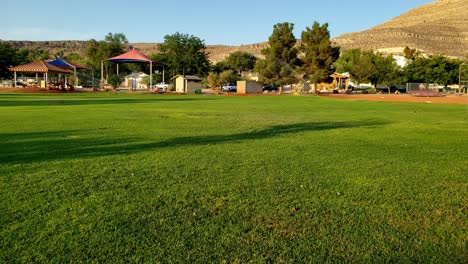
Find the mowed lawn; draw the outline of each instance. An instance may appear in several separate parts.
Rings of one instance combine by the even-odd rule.
[[[355,101],[315,97],[273,96],[244,97],[105,94],[57,94],[45,95],[0,93],[0,262],[102,262],[115,263],[144,262],[205,263],[235,262],[414,262],[465,263],[468,258],[468,105],[446,105]]]

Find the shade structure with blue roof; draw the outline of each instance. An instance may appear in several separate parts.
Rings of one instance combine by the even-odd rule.
[[[49,61],[48,62],[48,63],[57,67],[68,69],[75,69],[79,70],[83,69],[87,69],[87,68],[78,64],[74,63],[62,58],[58,57],[56,59]]]
[[[77,74],[77,70],[82,70],[87,69],[87,68],[78,64],[74,63],[62,58],[58,57],[55,59],[47,62],[50,64],[63,69],[73,69],[75,78],[75,85],[79,84],[78,83]]]

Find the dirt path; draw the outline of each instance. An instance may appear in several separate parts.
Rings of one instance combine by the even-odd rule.
[[[402,102],[415,102],[424,103],[447,104],[468,104],[468,95],[464,95],[460,96],[456,95],[452,95],[440,97],[418,97],[405,94],[398,94],[400,95],[392,94],[328,94],[326,95],[322,94],[321,97],[337,98],[342,99],[360,100],[377,101]],[[63,93],[59,90],[47,90],[34,87],[20,88],[4,88],[0,87],[0,92],[5,91],[11,92],[26,93]],[[92,92],[92,89],[82,89],[74,92]],[[260,94],[253,94],[249,96],[264,96],[266,95]],[[234,93],[235,94],[226,94],[229,95],[238,95]],[[209,93],[205,91],[206,94],[211,94]],[[217,94],[214,91],[213,94]]]
[[[344,94],[332,94],[328,95],[319,95],[325,97],[345,99],[358,100],[379,101],[402,102],[414,102],[425,103],[448,104],[468,104],[468,96],[466,95],[458,96],[454,95],[439,97],[419,97],[403,94],[396,95],[394,94],[350,94],[352,95]]]

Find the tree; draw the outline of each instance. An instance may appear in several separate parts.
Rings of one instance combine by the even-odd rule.
[[[305,31],[302,32],[302,43],[301,48],[304,53],[303,63],[304,61],[303,69],[305,74],[312,83],[316,83],[326,81],[333,72],[332,65],[339,56],[339,48],[335,48],[331,46],[330,35],[328,28],[328,24],[326,23],[321,26],[318,22],[314,22],[312,28],[307,27]]]
[[[361,56],[361,50],[359,49],[351,49],[342,53],[341,55],[334,64],[337,71],[341,73],[350,72],[353,65],[355,65],[359,60]]]
[[[44,49],[39,48],[35,48],[31,49],[27,48],[18,49],[14,47],[9,43],[5,42],[0,42],[0,78],[3,78],[11,76],[11,72],[7,69],[10,67],[35,61],[45,60],[49,59],[49,51]]]
[[[54,53],[54,57],[56,57],[63,58],[65,56],[65,52],[64,50],[60,50]]]
[[[360,84],[371,80],[369,79],[376,74],[377,70],[375,66],[373,61],[374,55],[373,51],[362,51],[359,49],[351,49],[344,52],[340,57],[335,63],[337,71],[342,72],[349,72],[353,80]]]
[[[404,70],[405,76],[408,82],[412,82],[435,83],[443,85],[447,85],[451,84],[458,83],[459,71],[459,67],[462,62],[458,60],[448,58],[442,55],[434,55],[427,57],[420,57],[416,58],[414,62],[406,66]]]
[[[114,89],[116,89],[116,87],[117,87],[121,84],[121,80],[119,76],[114,74],[115,75],[111,75],[108,79],[108,83],[111,84]]]
[[[228,65],[231,69],[236,70],[239,75],[240,75],[242,71],[252,70],[254,68],[257,58],[253,55],[247,52],[239,51],[238,51],[231,53],[225,60],[226,65]]]
[[[14,61],[18,64],[24,64],[35,61],[45,60],[49,59],[49,52],[50,51],[39,48],[35,48],[31,49],[27,48],[23,48],[16,51],[15,57]]]
[[[358,60],[355,64],[351,66],[350,73],[350,74],[353,78],[358,84],[358,86],[362,83],[369,81],[372,75],[376,74],[376,68],[373,62],[373,51],[365,51],[361,53],[361,55]]]
[[[127,49],[128,41],[126,37],[123,33],[119,33],[111,34],[113,33],[108,33],[105,37],[104,42],[106,45],[105,49],[106,49],[107,54],[110,56],[116,56],[121,54]]]
[[[97,41],[93,39],[89,40],[86,45],[85,55],[86,59],[85,60],[87,65],[98,72],[100,73],[101,61],[121,54],[127,50],[128,45],[128,41],[123,33],[108,33],[103,41]],[[116,71],[110,67],[110,62],[104,62],[104,75],[108,76]],[[126,68],[122,67],[122,71]]]
[[[240,79],[239,77],[234,70],[227,70],[220,73],[218,79],[219,84],[234,83]]]
[[[218,73],[214,72],[210,72],[207,77],[207,81],[210,87],[213,89],[219,86],[220,86],[219,77]]]
[[[49,59],[49,51],[44,49],[39,48],[35,48],[33,49],[29,49],[28,56],[28,58],[29,62],[45,60]]]
[[[370,82],[377,87],[378,84],[384,84],[388,87],[388,91],[390,94],[390,87],[396,85],[401,82],[400,74],[401,70],[392,55],[384,56],[379,53],[375,53],[377,54],[372,54],[372,61],[374,65],[375,69],[375,73],[369,77]]]
[[[67,55],[66,54],[65,59],[75,63],[77,63],[81,64],[86,62],[79,54],[75,53],[71,53]]]
[[[407,46],[406,46],[403,51],[404,57],[408,60],[412,62],[418,58],[421,54],[417,49],[412,49]]]
[[[142,78],[141,83],[145,84],[149,89],[150,86],[150,82],[151,84],[150,80],[150,76],[146,76]],[[153,80],[155,79],[153,75]],[[154,84],[154,81],[153,82]]]
[[[290,23],[279,23],[274,25],[273,34],[269,37],[269,47],[262,50],[262,53],[266,59],[258,60],[255,66],[256,71],[262,75],[266,81],[280,85],[280,94],[284,84],[295,82],[299,78],[297,68],[299,64],[299,60],[297,56],[298,50],[295,48],[296,40],[293,33],[294,24]]]
[[[207,75],[210,68],[210,63],[208,59],[208,55],[204,41],[197,37],[192,35],[177,33],[170,35],[166,35],[164,43],[159,47],[160,55],[167,64],[169,70],[173,72],[173,74],[187,74],[198,75],[202,77]]]
[[[99,54],[100,50],[100,42],[99,42],[94,39],[90,39],[92,40],[87,41],[86,46],[84,53],[86,58],[86,64],[93,69],[97,71],[100,67],[101,60],[105,59],[103,54]]]
[[[212,70],[217,73],[220,73],[226,70],[232,69],[226,62],[226,60],[223,60],[218,62],[212,66]]]

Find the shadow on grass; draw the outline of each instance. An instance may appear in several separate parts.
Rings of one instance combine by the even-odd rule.
[[[230,143],[241,143],[246,141],[266,139],[304,132],[351,128],[360,127],[375,127],[387,124],[381,121],[356,121],[354,122],[323,122],[301,123],[272,126],[264,129],[253,131],[227,135],[215,135],[197,136],[177,137],[155,142],[148,142],[140,138],[105,137],[90,131],[79,131],[73,130],[44,132],[19,134],[0,134],[0,138],[5,139],[0,144],[0,160],[4,163],[24,163],[67,159],[97,157],[113,155],[122,155],[168,148],[172,148]]]
[[[102,98],[98,99],[92,98],[88,98],[84,97],[80,99],[74,99],[54,98],[50,97],[44,98],[36,97],[38,98],[33,100],[29,99],[2,99],[0,95],[0,107],[30,106],[56,106],[79,105],[99,105],[122,104],[152,103],[163,102],[173,102],[190,101],[213,100],[213,98],[206,97],[188,98],[181,97],[177,98],[166,98],[156,97],[144,99],[140,98]]]

